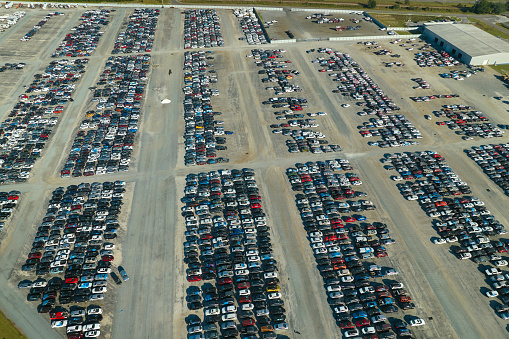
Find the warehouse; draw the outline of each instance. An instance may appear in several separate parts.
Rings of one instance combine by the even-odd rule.
[[[505,64],[509,64],[509,44],[503,40],[496,37],[470,24],[436,23],[438,24],[425,24],[423,34],[428,42],[438,49],[443,50],[460,61],[468,65],[482,65]]]

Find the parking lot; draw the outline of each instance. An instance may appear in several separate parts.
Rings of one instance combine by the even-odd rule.
[[[289,39],[288,31],[292,32],[295,39],[320,39],[332,37],[386,35],[386,31],[380,31],[378,26],[372,22],[365,20],[363,14],[347,13],[331,13],[324,17],[331,20],[338,19],[337,23],[330,22],[322,23],[318,23],[319,18],[313,18],[305,19],[317,13],[311,12],[285,11],[279,12],[273,11],[259,11],[264,22],[277,21],[269,26],[267,31],[271,39],[282,40]],[[339,19],[344,19],[340,23]],[[316,11],[323,14],[324,12]]]
[[[382,257],[360,259],[363,266],[346,268],[358,269],[341,283],[351,284],[347,280],[362,281],[372,265],[373,276],[369,280],[374,290],[377,307],[392,326],[390,332],[400,331],[396,319],[402,320],[417,338],[502,338],[507,336],[507,321],[501,318],[505,311],[500,308],[506,294],[502,281],[507,279],[494,274],[496,282],[484,273],[488,266],[495,267],[497,261],[507,260],[504,250],[505,235],[488,235],[493,248],[501,250],[500,259],[492,256],[490,264],[484,261],[479,265],[468,259],[460,260],[450,250],[454,243],[434,244],[432,240],[455,236],[459,238],[459,234],[446,234],[442,232],[456,232],[451,230],[444,230],[439,234],[421,205],[413,201],[407,201],[391,178],[401,174],[383,167],[390,164],[379,163],[386,153],[435,151],[447,160],[447,164],[458,177],[469,186],[471,192],[464,195],[477,197],[500,225],[509,225],[507,217],[504,212],[509,201],[503,190],[490,179],[479,165],[472,161],[464,150],[486,143],[485,139],[476,138],[464,140],[445,126],[436,125],[439,120],[432,112],[450,105],[472,106],[473,110],[484,111],[493,125],[508,124],[505,115],[508,104],[494,97],[504,96],[504,85],[493,77],[493,73],[489,68],[463,81],[457,81],[438,75],[448,71],[447,67],[419,67],[414,60],[416,50],[407,50],[408,46],[399,46],[404,43],[423,45],[418,40],[407,43],[403,36],[400,44],[391,44],[389,40],[378,40],[379,49],[355,42],[322,43],[310,41],[278,45],[278,49],[284,49],[284,57],[275,60],[290,60],[288,69],[297,70],[299,74],[276,86],[264,84],[258,71],[266,68],[256,66],[254,58],[245,56],[253,53],[253,46],[237,38],[245,36],[232,11],[218,10],[218,14],[225,47],[206,49],[200,49],[207,63],[207,75],[215,75],[218,83],[211,83],[208,88],[220,90],[218,96],[210,94],[210,101],[214,111],[223,113],[214,117],[214,121],[224,121],[215,127],[224,126],[224,130],[234,132],[226,137],[225,150],[219,150],[216,156],[230,159],[229,163],[212,163],[199,166],[185,166],[186,145],[183,137],[188,131],[184,114],[186,93],[183,88],[191,86],[191,95],[195,86],[191,76],[191,83],[186,84],[186,72],[200,72],[200,66],[197,70],[185,69],[186,52],[192,53],[199,50],[185,50],[182,38],[184,15],[177,9],[160,9],[151,52],[141,51],[151,56],[147,63],[152,69],[147,73],[146,86],[142,89],[143,97],[128,171],[112,171],[101,176],[61,177],[61,169],[68,160],[69,153],[84,119],[94,119],[86,116],[88,110],[105,111],[106,107],[98,108],[102,97],[103,91],[109,84],[98,84],[104,76],[105,65],[110,57],[124,58],[138,62],[135,55],[112,55],[119,32],[125,31],[121,24],[128,21],[134,10],[120,8],[112,13],[94,52],[85,58],[90,59],[70,96],[73,100],[68,100],[62,113],[53,113],[44,121],[36,122],[48,124],[52,116],[58,116],[58,121],[47,140],[39,158],[30,169],[30,177],[24,182],[5,182],[2,192],[20,191],[20,200],[0,232],[5,232],[0,245],[0,263],[5,269],[0,272],[0,285],[8,287],[0,290],[0,309],[26,333],[28,337],[60,338],[64,336],[64,330],[52,329],[50,315],[37,313],[37,305],[43,301],[27,302],[28,289],[18,289],[18,284],[27,278],[32,284],[37,278],[37,270],[47,282],[54,276],[50,273],[45,273],[45,265],[31,266],[52,256],[50,265],[57,260],[69,260],[80,259],[79,251],[69,252],[69,259],[56,258],[58,250],[38,251],[42,242],[58,240],[58,246],[67,246],[71,241],[64,239],[73,239],[70,231],[52,229],[40,229],[43,222],[54,223],[58,221],[44,218],[74,218],[85,213],[84,208],[67,211],[65,205],[49,207],[54,191],[63,187],[62,200],[67,190],[72,203],[81,194],[69,185],[75,185],[77,190],[90,186],[91,191],[94,182],[127,182],[121,209],[112,209],[110,200],[107,213],[119,211],[117,238],[103,241],[115,243],[115,249],[106,249],[103,243],[91,243],[100,239],[86,239],[91,259],[94,246],[102,246],[97,250],[112,251],[95,256],[96,270],[99,262],[105,262],[102,257],[109,259],[108,255],[114,255],[112,269],[119,277],[118,266],[124,266],[130,280],[117,286],[109,275],[103,300],[67,304],[67,297],[76,298],[76,292],[71,296],[66,288],[54,298],[48,288],[48,295],[37,289],[31,292],[34,299],[41,293],[41,299],[55,300],[55,305],[63,306],[69,313],[53,314],[54,320],[61,321],[66,316],[69,326],[87,325],[85,332],[94,331],[94,323],[101,318],[93,315],[98,309],[84,315],[75,307],[95,309],[95,305],[101,306],[103,318],[100,322],[101,337],[112,338],[172,337],[177,338],[186,338],[190,329],[187,325],[208,326],[204,332],[214,332],[213,323],[223,335],[230,325],[225,325],[223,332],[219,330],[223,323],[234,321],[236,330],[256,331],[256,338],[271,332],[269,326],[261,332],[263,326],[287,323],[289,330],[274,331],[282,338],[339,338],[345,335],[350,322],[361,331],[370,332],[371,322],[377,324],[382,318],[371,319],[378,311],[364,305],[373,297],[368,286],[356,286],[355,293],[348,288],[338,292],[335,281],[330,280],[325,287],[322,274],[330,275],[331,270],[322,252],[327,241],[340,241],[329,238],[318,241],[320,236],[327,237],[333,228],[306,231],[301,216],[310,217],[308,208],[312,211],[320,208],[312,192],[303,191],[309,187],[306,174],[315,181],[314,166],[310,165],[306,171],[300,164],[338,159],[349,162],[352,168],[343,170],[336,169],[330,170],[338,181],[347,179],[354,191],[366,193],[366,197],[351,197],[345,199],[348,205],[337,206],[344,228],[351,229],[348,236],[355,248],[343,247],[339,251],[356,251],[356,256],[363,254],[369,257],[370,247]],[[210,189],[220,187],[223,199],[229,193],[229,173],[221,170],[230,170],[235,188],[239,187],[240,191],[254,188],[251,178],[243,178],[245,186],[241,185],[239,180],[233,180],[234,169],[252,168],[268,231],[260,228],[255,239],[251,234],[253,227],[243,227],[244,234],[234,234],[240,228],[228,226],[228,243],[223,242],[219,248],[226,249],[232,261],[244,259],[233,243],[240,240],[242,246],[256,246],[261,260],[247,259],[256,256],[255,252],[246,252],[245,263],[239,262],[237,271],[228,269],[228,262],[220,270],[215,260],[224,260],[218,250],[218,259],[214,258],[215,270],[211,268],[212,259],[201,255],[209,255],[207,241],[211,242],[210,247],[218,243],[216,238],[222,234],[210,232],[213,238],[208,239],[207,232],[192,234],[192,230],[186,229],[186,216],[181,215],[186,204],[180,200],[195,185],[192,178],[206,175],[213,181],[216,172],[221,185],[209,182]],[[320,48],[329,48],[349,55],[394,104],[401,108],[401,112],[422,135],[418,145],[386,149],[370,146],[357,128],[372,117],[357,114],[365,107],[355,105],[357,101],[332,91],[342,84],[318,70],[323,68],[312,62],[321,56],[328,57],[328,53],[317,53]],[[26,44],[26,54],[10,59],[8,55],[1,57],[2,63],[21,62],[27,63],[23,70],[10,70],[0,73],[10,79],[2,83],[2,92],[10,92],[10,97],[18,98],[31,86],[35,74],[41,74],[51,62],[64,59],[50,57],[72,27],[76,26],[81,15],[90,8],[62,9],[65,15],[52,18],[27,42],[18,41],[38,22],[47,14],[48,10],[27,10],[27,16],[0,37],[2,47],[10,48],[10,44]],[[324,112],[328,115],[309,116],[320,126],[315,128],[323,133],[330,143],[340,145],[343,152],[315,154],[308,152],[289,153],[285,141],[287,137],[272,132],[271,125],[285,121],[276,119],[276,112],[287,108],[276,108],[261,103],[272,97],[290,97],[305,98],[308,102],[301,112],[307,120],[308,114]],[[280,26],[282,40],[284,31],[291,30],[300,39],[319,38],[328,33],[345,34],[349,31],[335,32],[304,17],[311,14],[286,12],[280,13],[262,13],[264,21],[279,20],[270,29]],[[223,305],[219,306],[220,318],[207,318],[204,324],[190,323],[190,314],[198,315],[202,321],[206,318],[205,309],[215,308],[215,297],[210,283],[217,283],[216,288],[219,303],[233,297],[233,306],[238,307],[235,316],[232,308],[222,311]],[[251,303],[244,288],[246,281],[239,281],[232,285],[225,280],[220,284],[218,279],[225,278],[232,272],[235,279],[246,276],[244,271],[247,266],[249,274]],[[277,272],[279,291],[267,290],[266,283],[271,276],[257,276],[259,268],[265,272]],[[402,283],[415,308],[406,310],[407,302],[399,298],[402,294],[390,285],[396,281]],[[400,54],[398,61],[406,65],[401,67],[386,67],[386,63],[396,60],[389,55],[375,55],[374,52],[382,49],[391,50],[393,54]],[[6,120],[16,104],[16,100],[8,101],[4,99],[0,114],[1,122]],[[274,89],[265,88],[289,85],[299,85],[302,91],[295,93],[276,94]],[[288,168],[295,168],[303,184],[302,190],[293,191],[297,182],[291,183],[288,177]],[[91,127],[89,121],[87,130],[83,124],[85,134],[80,142],[102,142],[104,138],[100,135],[88,136],[89,131],[100,127]],[[194,258],[194,241],[198,246],[199,262],[203,264],[200,275],[197,267],[189,267],[186,258]],[[459,97],[450,98],[444,97],[416,102],[410,98],[431,94],[459,94]],[[213,199],[208,197],[201,202],[208,207],[212,217],[226,217],[226,205],[211,212],[206,202]],[[281,293],[285,317],[280,316],[280,308],[271,313],[271,307],[281,307],[271,293]],[[320,174],[323,178],[313,182],[317,191],[321,189],[320,181],[329,178],[328,169],[319,167]],[[429,84],[430,89],[415,88],[417,78],[422,78]],[[197,220],[208,219],[205,213],[193,206]],[[382,305],[383,298],[392,298],[398,312],[389,313],[394,310],[389,301],[389,305]],[[346,301],[356,309],[342,313],[341,303]],[[249,212],[232,205],[228,211],[241,215]],[[387,240],[380,237],[386,234],[383,227],[376,228],[377,223],[387,225],[390,236]],[[260,253],[268,248],[269,243],[273,258],[262,258]],[[411,326],[411,319],[422,318],[426,324],[421,326]],[[308,194],[308,203],[302,201],[299,205],[295,194]],[[497,290],[499,295],[490,300],[486,295],[487,290]],[[249,211],[252,215],[259,206],[249,200]],[[370,200],[376,209],[364,208],[370,204],[362,204],[361,200]],[[393,297],[384,296],[383,285],[387,285]],[[507,137],[505,133],[495,143],[500,144],[507,143]],[[70,276],[79,268],[73,266],[67,273],[69,279],[78,278]],[[80,234],[73,233],[76,240],[69,250],[76,248]],[[354,239],[354,237],[372,236],[366,246],[364,239]],[[52,28],[52,20],[63,20],[58,27]],[[324,195],[319,198],[322,206],[330,200]],[[360,17],[362,28],[373,27]],[[98,101],[92,101],[98,89],[102,90]],[[188,282],[197,278],[212,278],[203,282]],[[265,320],[265,311],[264,302],[268,305],[269,317]],[[375,230],[365,227],[364,222],[374,224]],[[65,280],[66,271],[54,274]],[[100,290],[89,290],[82,293],[98,294]],[[8,73],[21,74],[19,81]],[[241,197],[235,201],[244,205],[245,199]],[[253,311],[250,305],[243,310],[241,304],[253,304]],[[357,224],[364,227],[358,230],[350,224]],[[136,95],[137,88],[126,88],[127,94],[132,89]],[[72,310],[74,315],[83,319],[70,319]],[[498,266],[503,274],[507,273],[504,266]],[[168,104],[161,104],[162,99],[171,100]],[[408,178],[401,182],[423,180]],[[219,277],[219,272],[229,272],[223,277]],[[197,129],[199,121],[194,126],[195,138]],[[26,270],[34,268],[34,271],[22,271],[23,264]],[[362,180],[362,186],[352,183]],[[488,172],[496,180],[495,172]],[[197,190],[202,185],[196,180]],[[341,232],[334,232],[338,237],[342,237]],[[330,304],[342,299],[336,306]],[[363,309],[357,309],[357,303],[361,304]],[[200,308],[191,311],[188,306]],[[334,264],[342,265],[338,258]],[[127,122],[127,129],[134,125]],[[368,34],[373,36],[377,28]],[[286,121],[302,118],[292,117]],[[77,322],[88,320],[89,324]],[[201,299],[196,297],[201,290]],[[27,93],[27,96],[41,93]],[[83,297],[79,291],[78,300]],[[329,194],[338,192],[331,189]],[[424,115],[432,115],[428,120]],[[88,194],[84,199],[92,199]],[[367,233],[376,231],[377,235]],[[139,61],[143,65],[143,56]],[[338,253],[335,249],[329,253]],[[389,275],[398,271],[398,275]],[[163,31],[168,34],[158,34]],[[84,290],[90,287],[82,286]]]

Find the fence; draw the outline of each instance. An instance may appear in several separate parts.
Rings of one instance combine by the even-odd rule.
[[[271,40],[270,42],[271,44],[288,43],[294,43],[298,41],[295,39],[285,39],[283,40]]]
[[[346,41],[365,40],[369,40],[390,39],[394,39],[400,36],[396,35],[383,35],[381,36],[366,36],[346,37],[331,37],[330,36],[329,41]],[[404,35],[404,38],[417,38],[421,36],[420,34],[415,34],[411,35]]]
[[[168,8],[209,9],[226,9],[230,10],[237,9],[252,9],[253,7],[239,6],[224,6],[202,5],[159,5],[148,5],[139,3],[135,4],[102,3],[94,3],[80,2],[82,3],[58,2],[56,3],[48,2],[47,5],[59,5],[80,6],[87,5],[87,7],[114,7],[137,8],[162,8],[160,7]],[[279,7],[254,7],[257,10],[270,11],[283,11],[283,8]],[[21,1],[17,1],[14,3],[28,4],[32,4],[36,5],[45,3],[39,2]]]
[[[419,26],[413,26],[411,27],[389,27],[388,30],[401,31],[408,31],[415,30],[419,30],[422,28]]]
[[[372,22],[373,22],[378,26],[381,28],[386,28],[386,26],[376,19],[369,14],[370,13],[365,12],[364,14],[369,17],[371,18]]]
[[[271,43],[271,39],[266,29],[264,24],[261,19],[259,14],[256,8],[253,8],[253,12],[256,16],[258,23],[259,24],[262,31],[265,37],[267,42],[270,43]]]
[[[319,9],[301,8],[291,8],[290,11],[301,11],[306,12],[321,13],[325,12],[332,13],[350,13],[361,14],[365,14],[363,11],[349,10],[326,9]]]

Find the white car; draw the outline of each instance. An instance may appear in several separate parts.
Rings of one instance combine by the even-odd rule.
[[[114,250],[115,248],[115,244],[111,243],[105,243],[104,245],[104,249],[109,250]]]
[[[203,329],[204,328],[200,325],[196,326],[193,326],[188,329],[188,333],[190,334],[198,332],[201,332]]]
[[[342,282],[352,282],[354,281],[354,277],[350,275],[346,275],[348,276],[342,276],[341,279]]]
[[[400,176],[393,176],[390,178],[394,181],[400,181],[404,179]]]
[[[273,292],[268,294],[268,298],[272,300],[273,299],[280,299],[282,296],[280,292]]]
[[[242,289],[244,290],[240,290],[239,293],[240,296],[246,296],[251,294],[251,291],[248,289]]]
[[[375,328],[372,326],[368,326],[370,327],[363,327],[361,330],[363,335],[364,334],[375,334],[376,332]]]
[[[282,322],[284,323],[279,323],[274,325],[274,330],[278,331],[281,330],[287,330],[289,326],[288,327],[288,323]]]
[[[43,280],[36,280],[38,281],[34,281],[33,286],[34,287],[46,287],[47,285],[47,281]]]
[[[94,338],[99,336],[101,332],[99,331],[101,330],[95,330],[91,331],[85,332],[85,338]]]
[[[89,308],[87,313],[90,314],[102,314],[102,308],[100,307],[92,307],[90,308]]]
[[[100,323],[93,323],[89,324],[83,325],[83,331],[84,331],[99,330],[101,326]]]
[[[328,293],[329,298],[334,299],[340,298],[344,296],[343,292],[339,291],[334,291],[336,292],[332,292]]]
[[[233,321],[237,319],[237,317],[236,313],[226,313],[228,314],[223,314],[221,318],[223,322],[229,321]]]
[[[96,300],[100,300],[104,299],[104,295],[101,293],[97,294],[91,294],[89,298],[90,301]]]
[[[253,310],[254,308],[254,304],[250,303],[245,303],[241,305],[241,309],[244,310]]]
[[[496,297],[500,294],[496,291],[487,291],[486,294],[487,297],[490,298]]]
[[[388,269],[385,272],[386,275],[398,275],[399,273],[396,269],[392,268]]]
[[[418,318],[410,320],[410,325],[413,326],[420,326],[425,325],[425,321],[424,320],[420,318]]]
[[[209,309],[205,309],[204,314],[205,312],[205,316],[218,315],[220,314],[220,312],[219,308],[211,308]]]
[[[500,267],[503,266],[507,266],[509,263],[505,260],[497,260],[499,261],[495,261],[495,265]]]
[[[53,320],[51,323],[51,327],[54,328],[58,328],[65,327],[67,324],[67,320]]]
[[[223,314],[236,312],[237,310],[236,306],[232,305],[224,307],[223,307],[221,311],[222,311]]]
[[[83,328],[83,326],[81,325],[75,325],[71,326],[68,326],[66,330],[68,334],[69,333],[76,332],[81,332]]]
[[[72,317],[76,317],[85,316],[86,313],[84,309],[80,309],[78,310],[74,310],[70,312],[70,316]]]
[[[433,240],[433,243],[436,244],[443,244],[447,242],[445,239],[441,238],[437,238]]]
[[[103,293],[107,291],[107,287],[105,286],[98,286],[100,287],[95,287],[92,289],[92,293],[96,294]]]
[[[350,329],[346,331],[345,331],[344,335],[346,338],[355,337],[359,335],[359,333],[358,329],[353,328],[355,329]]]
[[[345,108],[350,107],[350,104],[342,104],[341,106]]]

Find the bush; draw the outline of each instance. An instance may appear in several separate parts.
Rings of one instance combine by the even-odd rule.
[[[508,3],[496,2],[496,3],[486,0],[478,0],[470,9],[471,12],[478,14],[499,14],[505,11],[508,7]]]
[[[368,0],[367,7],[372,9],[376,7],[377,5],[377,4],[376,0]]]
[[[400,9],[400,5],[398,4],[396,4],[391,7],[391,8],[396,10],[399,9]]]

